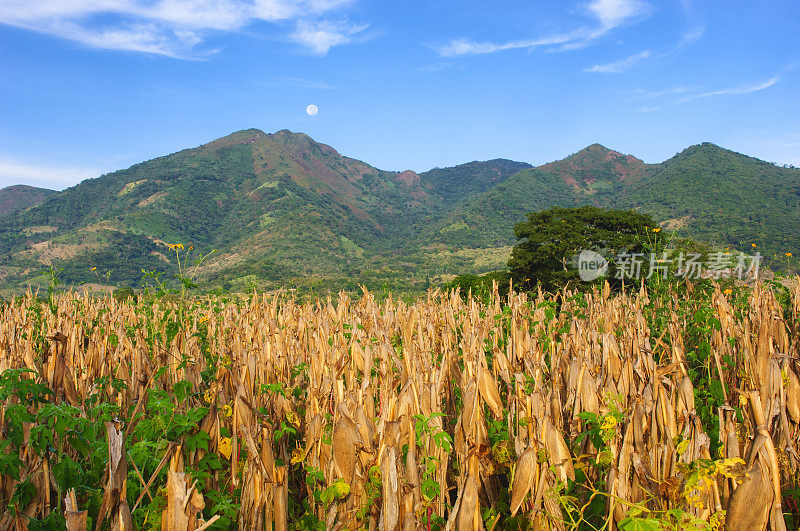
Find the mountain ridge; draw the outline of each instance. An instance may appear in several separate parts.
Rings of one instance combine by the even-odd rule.
[[[328,285],[352,288],[359,282],[388,287],[423,286],[433,279],[456,272],[479,272],[502,267],[513,242],[513,227],[530,211],[555,206],[589,205],[640,209],[690,235],[734,245],[753,243],[766,247],[797,249],[800,214],[800,171],[781,167],[707,143],[691,146],[662,163],[651,164],[595,143],[562,159],[537,166],[500,158],[423,171],[385,171],[344,155],[306,135],[285,129],[272,133],[247,128],[195,147],[139,163],[48,195],[39,203],[0,219],[0,262],[5,268],[2,283],[15,286],[36,280],[44,267],[60,266],[68,283],[91,281],[91,267],[106,270],[118,284],[137,284],[143,270],[170,272],[175,268],[174,257],[165,244],[182,243],[206,254],[217,249],[197,271],[209,285]]]

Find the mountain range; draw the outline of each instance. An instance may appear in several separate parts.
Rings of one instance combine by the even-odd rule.
[[[303,134],[284,130],[271,134],[250,128],[205,144],[85,181],[60,192],[16,185],[0,190],[0,284],[8,291],[45,280],[44,272],[54,268],[64,282],[139,286],[143,270],[170,276],[178,269],[176,251],[168,245],[182,243],[181,260],[191,246],[190,267],[198,253],[211,254],[191,272],[201,285],[231,289],[283,286],[316,289],[355,289],[360,283],[375,289],[418,290],[456,273],[490,271],[504,266],[514,242],[513,227],[529,212],[553,206],[591,205],[635,209],[652,214],[666,230],[711,243],[751,251],[753,243],[764,253],[796,252],[800,244],[800,169],[782,167],[706,143],[689,147],[663,163],[652,164],[595,144],[563,159],[539,166],[502,159],[480,161],[418,173],[411,171],[385,171],[345,156]]]

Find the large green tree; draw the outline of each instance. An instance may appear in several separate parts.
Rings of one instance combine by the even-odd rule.
[[[575,285],[581,282],[574,262],[582,249],[595,251],[611,261],[605,276],[614,283],[618,265],[612,261],[621,253],[644,253],[653,239],[648,234],[657,225],[651,217],[631,210],[610,210],[587,206],[578,208],[565,208],[557,207],[528,214],[527,221],[519,223],[514,228],[515,235],[519,241],[512,251],[509,267],[515,285],[524,289],[533,289],[539,282],[545,290],[559,289],[567,285]]]

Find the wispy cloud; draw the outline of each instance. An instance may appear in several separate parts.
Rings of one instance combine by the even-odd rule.
[[[457,39],[450,42],[437,48],[440,55],[447,57],[453,57],[457,56],[486,54],[515,49],[533,48],[543,46],[561,44],[569,42],[579,37],[578,32],[572,34],[554,35],[538,39],[511,41],[501,43],[491,42],[476,42],[465,39]]]
[[[334,90],[338,88],[323,81],[319,81],[289,76],[281,76],[273,78],[273,79],[276,84],[301,88],[321,90]]]
[[[418,68],[418,72],[426,72],[430,73],[435,72],[439,72],[450,68],[454,65],[449,62],[441,62],[433,64],[427,65]]]
[[[699,40],[704,36],[705,32],[705,27],[697,25],[692,27],[685,31],[680,40],[677,46],[678,50],[682,49],[693,44]]]
[[[584,69],[585,72],[604,73],[621,73],[627,70],[634,65],[651,56],[651,53],[648,49],[643,51],[629,56],[614,62],[603,64],[597,64],[591,67]]]
[[[601,27],[611,29],[619,26],[634,18],[643,16],[648,14],[651,8],[649,4],[641,0],[592,0],[586,7],[587,11],[600,21]]]
[[[694,25],[684,32],[677,44],[667,49],[656,51],[645,50],[610,63],[598,64],[585,68],[583,72],[604,73],[621,73],[625,72],[634,66],[647,60],[662,59],[674,54],[682,51],[702,38],[705,32],[705,26]]]
[[[332,47],[350,43],[360,38],[365,38],[364,32],[368,26],[366,25],[354,24],[347,21],[309,21],[303,20],[298,23],[295,31],[290,36],[290,40],[302,45],[312,53],[318,55],[325,55]]]
[[[766,80],[756,83],[744,84],[713,90],[699,90],[691,91],[682,87],[678,87],[670,90],[648,93],[640,90],[644,97],[655,98],[661,98],[667,96],[672,96],[678,94],[686,94],[682,97],[677,99],[668,99],[660,104],[649,106],[645,106],[639,109],[642,112],[651,112],[700,99],[718,96],[733,95],[742,95],[749,94],[765,90],[777,84],[781,79],[782,75],[776,75]]]
[[[234,32],[256,22],[294,24],[291,40],[300,44],[316,54],[324,55],[331,47],[352,41],[353,32],[363,27],[352,24],[326,21],[324,17],[350,4],[355,0],[254,0],[250,2],[235,0],[3,0],[0,4],[0,24],[10,25],[74,41],[93,48],[134,51],[185,59],[201,58],[214,51],[197,49],[214,32]]]
[[[72,185],[85,179],[99,176],[103,172],[96,168],[61,167],[45,165],[28,164],[11,159],[0,157],[0,187],[16,184],[25,184],[60,189]]]
[[[767,80],[756,84],[748,85],[740,85],[736,87],[727,88],[701,93],[687,98],[681,101],[689,101],[693,99],[722,95],[736,95],[747,94],[764,90],[773,86],[779,82],[782,76],[775,76]]]
[[[557,46],[552,51],[561,51],[583,47],[606,35],[614,29],[638,19],[644,18],[649,15],[651,8],[650,4],[642,0],[592,0],[586,4],[582,6],[585,14],[596,22],[591,26],[583,26],[571,31],[541,37],[500,42],[493,42],[489,41],[479,42],[463,38],[453,40],[436,48],[439,54],[446,57],[486,54],[516,49],[531,49],[544,46]]]
[[[637,89],[636,92],[637,97],[643,99],[649,99],[660,98],[665,96],[669,96],[677,94],[683,94],[689,92],[690,88],[683,86],[677,86],[671,88],[655,91],[646,91],[641,89]]]

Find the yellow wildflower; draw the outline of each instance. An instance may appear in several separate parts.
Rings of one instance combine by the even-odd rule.
[[[732,289],[730,288],[728,288],[723,291],[723,293],[726,295],[730,295],[732,293]]]
[[[305,459],[306,453],[304,448],[299,447],[292,451],[291,458],[291,464],[302,463]]]
[[[232,452],[232,444],[230,438],[223,438],[219,440],[218,447],[219,452],[226,458],[224,459],[230,459]]]
[[[792,257],[792,253],[791,252],[787,252],[785,253],[786,257]]]
[[[208,389],[209,390],[206,390],[203,396],[206,403],[211,404],[214,398],[214,394],[212,390]]]
[[[92,271],[96,271],[97,269],[97,267],[93,267],[89,270]]]
[[[661,228],[659,226],[658,228],[654,228],[651,230],[655,233],[656,233],[660,232]]]
[[[755,248],[758,246],[754,243],[753,243],[750,245],[754,248]]]
[[[299,416],[295,412],[291,410],[287,410],[286,415],[287,420],[293,425],[297,427],[301,426],[300,425],[300,421]]]
[[[711,515],[709,519],[709,525],[712,530],[719,530],[724,529],[724,525],[726,512],[725,510],[720,510]]]
[[[617,423],[617,419],[613,415],[609,415],[604,418],[600,428],[603,430],[610,430],[615,427]]]

